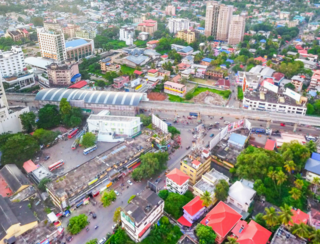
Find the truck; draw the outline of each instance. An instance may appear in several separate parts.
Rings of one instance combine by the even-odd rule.
[[[265,134],[266,132],[266,130],[262,128],[252,128],[251,131],[253,133],[261,134]]]
[[[189,115],[191,116],[198,117],[198,113],[190,112]]]

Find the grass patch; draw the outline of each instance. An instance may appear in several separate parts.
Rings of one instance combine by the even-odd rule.
[[[123,73],[124,74],[130,75],[134,73],[133,72],[136,70],[133,68],[129,67],[125,65],[121,65],[121,70]]]
[[[184,98],[170,94],[167,94],[168,96],[169,101],[174,102],[186,102],[186,100]]]
[[[138,47],[142,48],[146,47],[146,45],[147,41],[138,40],[133,43]]]
[[[112,40],[108,40],[107,43],[112,45],[112,49],[120,49],[128,46],[126,44],[125,41],[113,40]]]
[[[243,100],[243,92],[242,87],[238,86],[237,88],[238,92],[238,98],[239,100]]]

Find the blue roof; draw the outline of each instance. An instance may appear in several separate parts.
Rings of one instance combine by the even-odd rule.
[[[86,40],[82,39],[77,39],[75,40],[68,41],[65,43],[65,47],[67,48],[71,47],[75,47],[83,45],[88,43]]]
[[[81,77],[81,74],[79,73],[75,75],[71,78],[71,82],[75,82],[77,79],[77,78]]]
[[[234,63],[234,61],[230,59],[227,59],[226,62],[228,62],[232,64]]]
[[[226,50],[221,50],[221,52],[226,52],[224,53],[230,54],[230,51]]]
[[[298,38],[294,41],[301,42],[302,40]]]
[[[305,168],[305,170],[309,171],[316,174],[320,175],[320,163],[319,161],[312,158],[309,158],[306,163]]]
[[[311,158],[315,160],[320,161],[320,154],[318,153],[313,152],[311,156]]]
[[[235,143],[242,146],[244,145],[247,138],[246,136],[240,134],[234,133],[233,133],[230,135],[229,142]]]
[[[309,94],[313,97],[317,96],[317,92],[312,90],[311,90],[307,93]]]
[[[196,28],[199,30],[205,30],[205,28],[201,27]]]
[[[277,28],[284,27],[285,25],[278,24],[276,27]]]
[[[205,58],[203,58],[202,61],[206,62],[210,62],[209,63],[215,59]]]
[[[202,15],[195,15],[198,17],[202,17]]]
[[[259,41],[262,43],[266,43],[266,41],[267,40],[263,39]]]
[[[193,49],[193,48],[189,46],[188,46],[184,48],[179,51],[179,52],[183,52],[186,53],[194,50]]]

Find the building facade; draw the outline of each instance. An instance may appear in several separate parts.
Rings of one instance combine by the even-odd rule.
[[[10,38],[14,40],[12,41],[18,42],[16,41],[21,41],[23,37],[24,38],[29,39],[29,33],[26,29],[22,28],[21,29],[17,29],[13,31],[7,30],[5,36],[5,37],[9,37]]]
[[[243,16],[237,15],[233,15],[231,21],[229,29],[228,44],[232,45],[236,45],[242,41],[243,41],[244,34],[245,30],[245,17]]]
[[[65,43],[64,35],[62,31],[51,30],[47,30],[44,28],[37,28],[37,31],[38,39],[41,55],[44,58],[48,58],[56,60],[60,62],[64,61],[67,57]]]
[[[190,21],[189,19],[175,18],[170,18],[168,24],[169,32],[172,33],[176,33],[183,30],[188,30],[190,25]]]
[[[72,85],[71,80],[73,76],[79,74],[79,71],[78,62],[77,62],[73,60],[67,60],[64,62],[59,64],[57,63],[53,63],[47,66],[47,70],[48,78],[50,85],[51,86],[60,86],[58,87],[64,86],[68,86]]]
[[[121,27],[119,31],[119,40],[125,41],[126,43],[126,45],[132,45],[133,43],[133,39],[135,35],[135,28],[132,26],[126,26],[128,25]]]
[[[299,76],[296,75],[291,78],[291,83],[294,85],[295,89],[296,92],[300,92],[302,89],[304,81],[304,78],[303,78]]]
[[[79,29],[81,30],[76,30],[75,33],[75,37],[87,39],[94,39],[96,36],[96,32],[97,31],[93,30]]]
[[[189,177],[190,179],[190,177],[181,171],[179,169],[175,168],[166,175],[166,184],[167,190],[171,192],[180,194],[181,195],[185,194],[188,189]]]
[[[94,55],[94,50],[95,50],[94,46],[94,42],[92,39],[74,38],[75,39],[66,42],[65,45],[67,59],[73,59],[77,61],[78,61],[89,56]]]
[[[166,6],[165,10],[165,14],[170,16],[174,16],[175,14],[176,9],[175,6],[171,5],[167,5],[169,6]]]
[[[24,60],[24,55],[21,47],[13,46],[12,47],[10,51],[1,51],[0,49],[0,70],[2,77],[10,77],[19,73],[23,72],[26,68],[26,66]]]
[[[176,95],[177,96],[184,97],[186,93],[186,86],[182,84],[168,81],[164,83],[164,92],[168,94]]]
[[[67,26],[63,28],[63,33],[67,35],[68,38],[72,38],[76,37],[76,31],[80,30],[80,26],[79,26],[72,24],[67,24]]]
[[[130,80],[129,76],[121,76],[117,78],[114,78],[113,83],[113,87],[117,89],[121,89],[126,85],[124,84],[128,84]]]
[[[189,43],[195,42],[196,38],[195,31],[193,30],[182,30],[177,32],[177,36],[175,37],[182,39],[188,43],[191,44]]]
[[[150,34],[149,35],[153,36],[153,34],[156,30],[157,32],[157,21],[150,19],[148,20],[144,20],[142,23],[138,24],[137,29],[138,30],[142,32],[146,32]]]

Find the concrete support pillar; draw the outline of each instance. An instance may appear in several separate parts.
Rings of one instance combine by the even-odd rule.
[[[295,123],[294,126],[293,131],[296,132],[297,126],[299,124]]]
[[[270,129],[270,125],[271,121],[269,120],[268,119],[266,126],[267,129]]]

